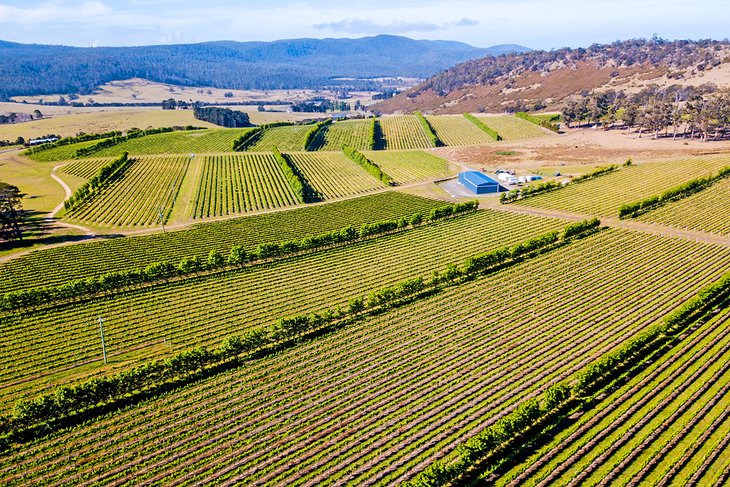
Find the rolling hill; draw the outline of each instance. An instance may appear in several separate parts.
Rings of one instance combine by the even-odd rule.
[[[100,85],[110,81],[137,78],[186,86],[205,86],[236,89],[281,89],[318,88],[339,84],[334,78],[360,78],[393,77],[425,78],[459,62],[491,54],[529,50],[520,46],[502,45],[484,49],[457,42],[416,40],[397,36],[382,35],[357,39],[298,39],[269,42],[244,42],[222,41],[183,45],[84,48],[63,46],[29,45],[0,41],[0,94],[0,99],[16,95],[34,95],[60,93],[89,94]],[[338,82],[353,84],[352,80]]]
[[[380,103],[373,108],[384,113],[408,112],[420,110],[436,113],[489,112],[515,111],[545,107],[557,109],[566,97],[584,92],[607,89],[638,91],[651,85],[666,86],[676,85],[695,86],[710,83],[719,87],[730,86],[730,41],[692,40],[667,41],[656,37],[651,39],[635,39],[575,49],[566,48],[548,51],[531,51],[526,53],[484,57],[459,64],[429,79],[423,83],[389,100]]]

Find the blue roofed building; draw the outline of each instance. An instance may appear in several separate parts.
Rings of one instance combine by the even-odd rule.
[[[475,194],[483,194],[496,193],[500,191],[500,186],[498,182],[484,174],[477,171],[466,171],[460,173],[458,177],[458,182]]]

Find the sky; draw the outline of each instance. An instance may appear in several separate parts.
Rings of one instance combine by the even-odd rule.
[[[417,39],[436,39],[462,41],[480,48],[500,44],[518,44],[536,49],[585,46],[632,38],[648,38],[655,34],[666,39],[723,39],[729,37],[730,3],[726,0],[480,0],[239,0],[127,0],[32,0],[14,1],[0,0],[0,40],[27,43],[72,45],[85,47],[193,43],[217,40],[262,41],[308,37],[318,38],[341,37],[355,38],[380,34],[401,35]]]

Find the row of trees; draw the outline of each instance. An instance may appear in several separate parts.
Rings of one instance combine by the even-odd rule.
[[[711,84],[698,87],[682,87],[676,86],[664,89],[654,88],[647,89],[637,94],[629,95],[622,91],[612,91],[585,93],[578,97],[568,98],[562,111],[562,119],[569,126],[580,126],[586,124],[601,126],[605,129],[620,127],[634,129],[641,135],[645,133],[650,134],[655,138],[662,136],[699,138],[703,141],[722,139],[728,135],[727,128],[730,121],[730,90],[717,90]]]

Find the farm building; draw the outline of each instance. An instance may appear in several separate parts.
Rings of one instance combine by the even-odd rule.
[[[499,192],[500,186],[498,182],[480,172],[474,171],[467,171],[459,173],[458,182],[464,186],[472,192],[476,194],[486,194]]]

